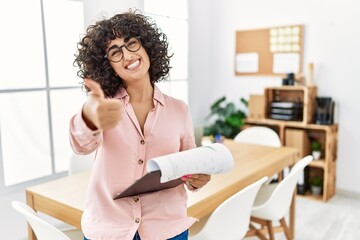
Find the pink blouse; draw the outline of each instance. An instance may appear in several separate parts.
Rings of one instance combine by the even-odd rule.
[[[116,128],[103,132],[93,131],[86,126],[80,112],[71,119],[70,126],[70,143],[75,153],[82,154],[87,154],[97,149],[96,157],[91,175],[87,193],[84,211],[82,218],[82,229],[87,238],[93,240],[132,240],[137,230],[142,240],[164,240],[176,236],[190,227],[197,220],[187,216],[187,195],[184,185],[173,188],[139,196],[113,200],[114,196],[126,188],[146,173],[146,164],[149,159],[163,155],[190,149],[195,147],[194,135],[192,122],[187,105],[181,101],[164,94],[155,86],[154,91],[154,108],[148,114],[144,127],[144,135],[142,132],[130,102],[126,90],[122,89],[114,98],[118,98],[123,104],[122,119]]]

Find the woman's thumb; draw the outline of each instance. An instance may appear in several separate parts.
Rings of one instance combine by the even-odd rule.
[[[98,83],[91,79],[84,79],[84,84],[89,88],[90,92],[91,95],[97,97],[104,98],[104,94],[102,89],[99,83]]]

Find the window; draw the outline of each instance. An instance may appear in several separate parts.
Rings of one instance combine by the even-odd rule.
[[[162,91],[167,94],[176,98],[178,98],[188,102],[188,0],[174,0],[170,1],[166,0],[144,0],[144,12],[152,18],[154,19],[157,24],[168,37],[169,45],[169,52],[174,54],[171,60],[170,81],[164,81],[157,84]]]
[[[80,81],[76,74],[77,69],[73,65],[76,43],[80,40],[80,35],[84,30],[83,3],[78,1],[64,0],[16,0],[18,1],[0,1],[0,8],[5,10],[0,16],[1,30],[7,34],[1,38],[0,50],[3,64],[2,73],[0,80],[0,171],[0,193],[29,181],[50,176],[66,171],[71,152],[68,137],[68,124],[70,117],[78,111],[85,98],[85,94],[81,94]]]

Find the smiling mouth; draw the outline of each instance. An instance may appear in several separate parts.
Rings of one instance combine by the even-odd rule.
[[[140,65],[140,60],[137,60],[135,61],[127,66],[126,65],[126,69],[130,70],[134,69]]]

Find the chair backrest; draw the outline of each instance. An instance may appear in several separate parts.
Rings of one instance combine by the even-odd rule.
[[[256,217],[256,211],[261,211],[262,217],[271,220],[278,220],[285,216],[290,207],[294,191],[296,187],[296,184],[301,174],[304,169],[314,158],[310,155],[303,158],[296,163],[293,167],[288,175],[279,183],[277,185],[266,202],[261,205],[254,207],[253,206],[252,215]]]
[[[230,197],[217,207],[212,214],[211,214],[203,228],[195,235],[188,238],[191,240],[200,239],[213,240],[223,239],[230,240],[236,240],[241,239],[245,236],[247,232],[249,227],[251,210],[255,197],[261,186],[266,180],[267,182],[268,177],[265,177],[246,187],[240,191]]]
[[[30,207],[24,203],[19,201],[12,201],[12,207],[20,213],[24,215],[34,232],[38,240],[71,240],[71,239],[58,229],[42,219],[38,217],[37,213]]]
[[[255,126],[253,127],[249,127],[244,129],[239,132],[237,136],[235,136],[234,141],[239,142],[249,143],[268,146],[276,147],[280,147],[281,146],[281,142],[279,137],[277,133],[273,130],[271,128],[259,126]]]
[[[94,162],[96,151],[93,152],[87,155],[80,155],[73,153],[71,156],[69,164],[68,174],[71,175],[81,172],[91,170]]]

